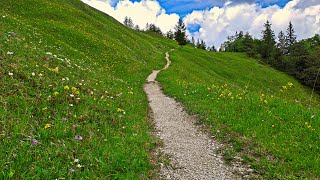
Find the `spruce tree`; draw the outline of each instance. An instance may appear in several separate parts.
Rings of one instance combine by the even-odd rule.
[[[285,38],[286,48],[287,48],[286,52],[289,53],[290,53],[291,46],[297,42],[296,39],[297,38],[295,34],[293,26],[291,22],[290,20],[289,25],[286,32],[287,33]]]
[[[174,37],[176,41],[177,41],[180,46],[186,45],[187,44],[186,29],[185,25],[182,19],[179,19],[179,20],[176,26],[175,25],[175,30]]]
[[[272,61],[273,61],[274,51],[276,42],[275,41],[275,36],[273,31],[271,28],[271,24],[267,19],[267,21],[264,25],[265,29],[262,32],[262,41],[261,52],[260,52],[262,57],[265,61],[269,63]]]
[[[279,35],[278,36],[278,40],[277,47],[281,53],[282,54],[286,54],[286,41],[285,36],[283,32],[284,31],[280,31]]]

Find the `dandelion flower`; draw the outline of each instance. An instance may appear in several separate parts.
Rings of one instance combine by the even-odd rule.
[[[69,90],[69,86],[67,84],[65,87],[64,85],[64,90]]]
[[[51,128],[53,126],[50,124],[46,124],[44,128],[47,129],[47,128]]]
[[[73,92],[77,91],[77,88],[75,87],[73,87],[71,88],[72,92]]]
[[[75,91],[75,94],[78,95],[81,93],[79,91]]]
[[[117,112],[123,112],[123,109],[119,108],[118,107]]]
[[[59,92],[54,92],[54,96],[60,95],[59,94]]]

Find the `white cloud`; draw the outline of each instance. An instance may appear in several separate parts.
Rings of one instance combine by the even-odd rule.
[[[167,14],[165,10],[160,5],[157,1],[149,0],[143,0],[139,2],[132,2],[128,0],[116,1],[118,0],[106,0],[102,1],[96,0],[83,0],[81,1],[111,16],[117,20],[122,23],[124,20],[125,16],[131,17],[135,25],[139,25],[140,28],[144,28],[147,23],[152,23],[156,25],[161,28],[164,33],[174,28],[174,27],[179,19],[179,15],[175,14]]]
[[[301,4],[303,0],[292,0],[285,7],[281,8],[276,5],[264,8],[256,4],[240,4],[232,6],[214,7],[212,9],[203,11],[194,11],[184,18],[187,27],[197,24],[201,27],[199,31],[193,34],[197,40],[199,38],[205,40],[208,45],[214,44],[215,46],[219,47],[221,43],[225,41],[228,35],[232,35],[237,31],[241,31],[248,32],[257,38],[261,38],[261,32],[263,29],[263,25],[268,19],[272,24],[272,29],[275,31],[276,37],[280,30],[286,31],[289,21],[292,21],[297,35],[299,39],[307,38],[312,36],[317,33],[320,33],[320,4],[301,8],[299,9],[297,5]],[[189,32],[189,38],[191,35]]]

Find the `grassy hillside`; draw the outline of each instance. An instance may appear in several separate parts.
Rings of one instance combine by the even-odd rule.
[[[202,121],[209,126],[214,135],[230,144],[224,153],[226,160],[232,160],[235,155],[240,154],[244,161],[250,164],[267,179],[309,178],[320,178],[320,172],[320,148],[319,134],[320,130],[320,108],[318,96],[311,99],[311,90],[303,87],[294,79],[273,69],[260,64],[255,60],[247,58],[244,54],[236,53],[215,53],[199,50],[189,47],[177,49],[171,53],[172,66],[168,70],[160,72],[159,80],[163,86],[165,92],[184,104],[188,110],[199,115]]]
[[[170,49],[174,46],[171,41],[136,32],[126,28],[107,15],[98,12],[76,0],[3,0],[0,7],[0,179],[42,178],[47,177],[51,179],[67,178],[104,179],[136,179],[142,176],[147,176],[149,171],[152,167],[149,162],[149,151],[154,144],[150,134],[147,120],[148,108],[147,98],[142,89],[142,85],[152,69],[162,67],[165,63],[164,52]]]

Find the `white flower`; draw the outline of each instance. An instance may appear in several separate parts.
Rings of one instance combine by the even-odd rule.
[[[7,17],[3,15],[2,17],[5,18]]]
[[[46,55],[52,55],[52,53],[50,52],[46,52]]]
[[[42,77],[44,75],[41,73],[40,72],[39,77]]]
[[[33,76],[35,76],[35,73],[33,72],[30,74]]]
[[[82,167],[81,164],[77,164],[77,167],[80,168]]]
[[[74,95],[72,94],[70,94],[70,97],[74,97]]]
[[[73,107],[73,104],[69,104],[70,107]]]
[[[79,162],[79,159],[74,159],[74,162],[77,163]]]
[[[62,81],[65,81],[65,78],[62,78]]]
[[[8,74],[9,76],[13,76],[13,73],[9,72]]]
[[[9,51],[8,50],[7,55],[13,55],[15,53],[10,51]]]

